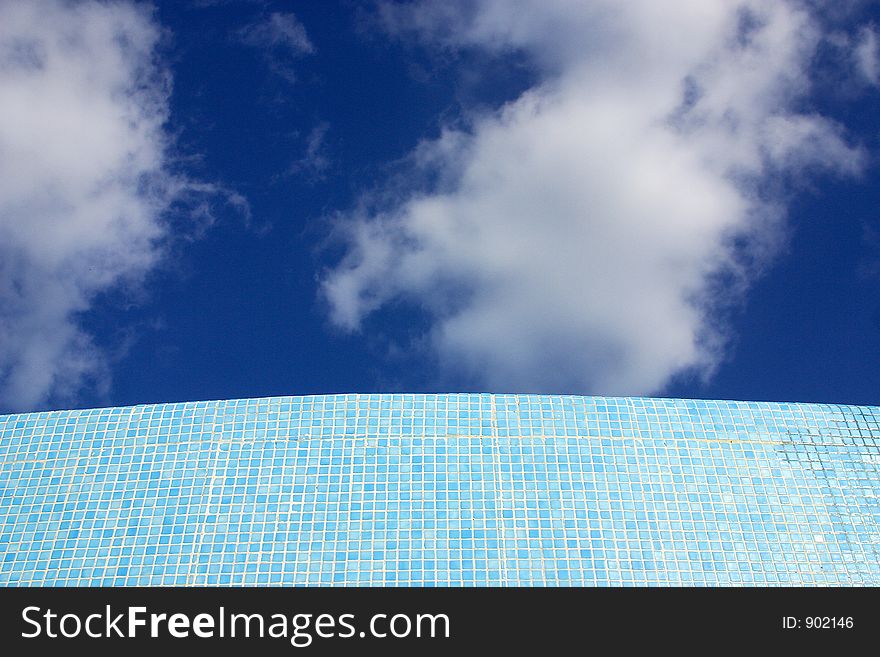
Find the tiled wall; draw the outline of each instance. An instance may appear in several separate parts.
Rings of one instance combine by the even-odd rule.
[[[0,585],[755,585],[880,585],[880,407],[646,399],[463,394],[459,395],[355,395],[206,402],[0,416]]]

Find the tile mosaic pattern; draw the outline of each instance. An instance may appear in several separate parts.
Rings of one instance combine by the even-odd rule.
[[[401,395],[324,396],[188,403],[0,416],[0,585],[880,585],[880,408],[834,405],[516,395]]]

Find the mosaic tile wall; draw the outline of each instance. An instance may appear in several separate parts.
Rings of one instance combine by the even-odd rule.
[[[459,394],[455,395],[357,395],[206,402],[0,416],[0,585],[880,585],[880,407],[651,399]]]

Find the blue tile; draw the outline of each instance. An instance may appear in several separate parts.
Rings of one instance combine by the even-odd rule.
[[[876,553],[880,524],[880,410],[874,407],[692,400],[514,395],[327,395],[323,396],[189,403],[0,416],[0,585],[431,585],[880,585],[880,563]]]

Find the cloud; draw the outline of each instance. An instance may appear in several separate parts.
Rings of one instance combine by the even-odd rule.
[[[866,80],[871,84],[876,85],[880,84],[880,44],[876,31],[873,26],[865,26],[860,32],[858,41],[854,51],[858,68]]]
[[[306,32],[305,28],[293,13],[287,13],[273,12],[268,16],[246,26],[239,31],[239,36],[244,43],[255,47],[285,50],[289,55],[296,56],[313,54],[315,49]]]
[[[249,46],[262,50],[270,70],[291,83],[296,82],[296,75],[290,60],[315,53],[316,49],[309,38],[305,28],[293,13],[274,12],[240,29],[237,34],[241,42]]]
[[[323,274],[320,287],[334,324],[348,331],[360,331],[367,316],[391,302],[408,302],[426,313],[432,326],[424,337],[449,380],[500,390],[640,394],[660,391],[676,374],[710,375],[723,356],[727,332],[720,318],[777,249],[783,232],[786,198],[810,172],[856,175],[864,165],[864,153],[847,141],[842,126],[808,108],[812,60],[823,37],[822,26],[803,3],[713,0],[677,1],[484,0],[473,2],[383,4],[380,16],[388,32],[455,53],[475,49],[498,55],[526,53],[542,75],[539,83],[497,111],[467,116],[467,127],[447,128],[439,139],[422,143],[413,155],[412,180],[435,182],[389,187],[375,203],[369,194],[333,227],[347,249],[343,258]]]
[[[0,407],[25,410],[45,404],[49,398],[71,398],[85,385],[107,386],[107,355],[81,327],[81,314],[89,310],[98,294],[122,285],[136,285],[158,261],[169,226],[160,218],[170,204],[217,191],[212,185],[198,187],[169,171],[169,140],[162,127],[168,117],[169,75],[156,61],[155,48],[162,34],[145,5],[128,2],[64,2],[60,0],[36,0],[28,2],[0,2],[0,281]]]
[[[298,174],[304,174],[312,180],[320,180],[326,173],[331,164],[329,156],[327,155],[326,136],[330,127],[328,122],[321,121],[306,135],[304,155],[290,165],[289,173]]]
[[[221,7],[233,4],[255,4],[264,6],[268,4],[268,0],[188,0],[185,5],[187,8],[196,9],[204,9],[217,7]]]

